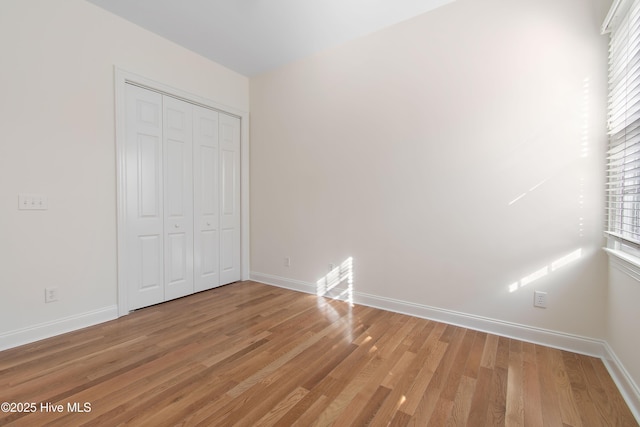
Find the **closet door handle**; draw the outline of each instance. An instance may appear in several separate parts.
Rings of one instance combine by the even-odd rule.
[[[175,228],[177,229],[180,228],[179,224],[175,224],[174,227]]]

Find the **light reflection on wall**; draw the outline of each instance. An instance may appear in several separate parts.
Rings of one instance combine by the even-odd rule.
[[[353,258],[349,257],[323,277],[317,281],[317,297],[326,297],[348,302],[348,310],[346,314],[341,314],[332,306],[330,301],[328,301],[323,298],[317,298],[316,304],[325,317],[332,323],[338,323],[344,326],[343,336],[348,342],[352,342],[354,338],[353,333],[354,326],[352,309],[353,305]]]
[[[508,288],[511,293],[555,271],[577,260],[582,257],[582,248],[580,248],[552,262],[548,265],[530,274],[525,276],[518,281],[511,284]]]
[[[509,292],[514,292],[523,287],[542,278],[559,269],[581,258],[583,254],[581,247],[541,268],[525,276],[508,286]],[[581,106],[580,115],[581,113],[580,142],[577,159],[583,159],[589,157],[590,153],[590,113],[589,109],[590,87],[590,79],[587,77],[583,79]],[[579,181],[578,204],[578,234],[580,238],[584,237],[585,229],[585,177],[581,176]],[[509,202],[507,206],[511,206],[535,190],[551,178],[547,178],[538,184]]]
[[[508,203],[508,206],[511,206],[517,202],[537,189],[550,179],[546,178],[535,185],[527,191],[528,192],[523,193]]]
[[[353,268],[353,257],[349,257],[332,270],[326,275],[317,281],[317,295],[329,297],[335,299],[345,300],[351,305],[353,305],[353,285],[354,281]]]
[[[584,79],[583,83],[582,122],[581,138],[580,149],[580,158],[587,158],[590,152],[589,141],[589,101],[589,79],[588,77]],[[580,179],[579,202],[579,236],[584,238],[584,214],[585,192],[585,179],[583,175]]]
[[[580,155],[581,159],[589,156],[590,149],[589,146],[589,89],[590,81],[587,76],[583,81],[583,89],[582,112],[582,125],[581,134]]]

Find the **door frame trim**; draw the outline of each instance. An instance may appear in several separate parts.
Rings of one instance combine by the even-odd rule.
[[[241,280],[248,280],[250,268],[249,231],[250,222],[249,217],[249,113],[159,82],[114,66],[115,112],[116,181],[117,223],[117,287],[118,317],[124,316],[129,313],[125,269],[127,262],[126,235],[125,231],[126,217],[126,191],[125,144],[126,140],[125,125],[125,84],[132,84],[197,105],[216,110],[240,118],[240,204],[241,228],[240,232],[241,258]]]

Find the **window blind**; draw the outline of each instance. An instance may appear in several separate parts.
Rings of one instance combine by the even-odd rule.
[[[606,229],[611,235],[640,245],[640,0],[616,2],[617,11],[612,24],[609,51],[609,73],[608,132],[609,140],[607,156],[607,188]]]

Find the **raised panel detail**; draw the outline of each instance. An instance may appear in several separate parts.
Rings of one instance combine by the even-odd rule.
[[[236,157],[234,152],[224,150],[222,154],[222,212],[225,215],[233,215],[235,212],[236,184],[236,166],[235,159]]]
[[[220,256],[221,260],[220,273],[220,285],[231,283],[241,279],[240,228],[240,199],[239,195],[240,187],[240,119],[220,112],[219,116],[220,130],[220,193],[219,200],[221,205],[219,209],[221,229],[220,236]]]
[[[124,154],[118,149],[119,160],[124,160],[125,171],[124,178],[126,224],[121,224],[127,239],[126,247],[119,252],[119,263],[125,270],[127,283],[131,283],[123,299],[128,309],[136,309],[240,280],[240,185],[240,119],[235,117],[136,86],[126,84],[126,115],[124,125],[126,140]]]
[[[162,261],[161,255],[162,253],[160,236],[156,235],[150,236],[139,236],[139,251],[140,249],[139,268],[140,275],[139,282],[139,290],[145,290],[161,287],[162,267],[161,269]]]
[[[183,142],[174,140],[167,140],[167,161],[165,172],[168,176],[166,190],[166,205],[168,210],[167,215],[170,217],[180,217],[184,216],[184,186],[185,176],[184,163],[185,157],[184,153],[185,149],[185,145]]]
[[[194,224],[195,228],[194,241],[194,287],[197,292],[220,286],[219,261],[219,197],[220,193],[219,186],[219,113],[215,111],[194,105],[193,113],[194,121],[193,137],[194,147]]]
[[[157,136],[143,135],[138,135],[138,175],[139,217],[155,217],[159,216],[160,186],[160,173],[161,169],[160,162],[160,140]]]
[[[201,186],[201,213],[205,215],[213,215],[217,214],[218,202],[218,179],[217,150],[215,147],[201,146],[201,156],[200,158],[202,179]]]
[[[235,241],[235,230],[231,229],[223,229],[221,233],[221,247],[226,249],[221,252],[221,270],[226,271],[233,270],[235,266],[234,265],[234,251],[231,249],[235,247],[234,243]]]
[[[200,126],[201,136],[205,137],[214,138],[216,137],[216,132],[217,130],[216,125],[217,121],[204,117],[200,117]]]
[[[208,230],[201,233],[201,245],[202,267],[202,275],[204,276],[217,273],[218,265],[218,260],[219,254],[217,232],[214,230]]]
[[[178,130],[182,130],[186,128],[185,118],[186,120],[185,113],[182,111],[177,110],[169,108],[167,110],[167,127],[170,129]]]
[[[222,132],[221,138],[224,143],[233,143],[234,133],[234,127],[227,123],[221,123],[221,134]]]
[[[149,102],[142,100],[137,100],[136,104],[137,108],[137,118],[139,122],[147,124],[155,127],[159,126],[159,118],[160,116],[159,105]]]
[[[164,151],[164,187],[165,269],[165,300],[176,298],[193,293],[194,286],[193,279],[193,252],[194,248],[193,219],[193,188],[192,175],[193,155],[192,151],[193,133],[193,105],[174,98],[163,96],[165,122],[163,131]]]
[[[186,237],[184,233],[170,233],[166,243],[168,246],[168,250],[171,254],[169,259],[168,272],[169,284],[186,280]]]

